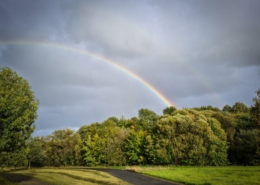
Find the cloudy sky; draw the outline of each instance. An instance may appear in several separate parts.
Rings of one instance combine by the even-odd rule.
[[[33,0],[0,0],[0,67],[10,67],[21,76],[27,79],[40,103],[34,135],[43,135],[50,134],[55,130],[67,127],[77,130],[80,126],[96,122],[101,122],[112,116],[130,118],[138,115],[138,109],[147,108],[161,115],[163,109],[167,107],[164,101],[150,89],[142,83],[141,79],[149,84],[178,108],[213,105],[222,109],[227,103],[231,106],[236,102],[242,102],[250,106],[255,93],[260,87],[260,0],[185,0],[123,0],[93,0],[89,1],[85,0]],[[133,77],[134,74],[139,76],[139,80]],[[121,66],[120,70],[115,65]],[[131,73],[126,73],[123,68]]]

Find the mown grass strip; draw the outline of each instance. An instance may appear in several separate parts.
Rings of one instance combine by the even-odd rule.
[[[110,176],[102,174],[101,172],[95,170],[85,169],[84,168],[80,169],[73,168],[73,171],[77,171],[86,172],[94,174],[103,178],[110,178]],[[70,169],[63,169],[66,170],[72,170]]]
[[[86,181],[99,184],[102,185],[119,185],[119,183],[116,183],[102,180],[98,180],[93,178],[83,177],[79,176],[66,173],[62,172],[53,172],[56,174],[66,175],[67,176],[75,179],[80,180]],[[52,173],[50,172],[39,172],[42,173]]]
[[[36,172],[38,173],[20,173],[27,176],[29,176],[38,180],[41,181],[49,183],[56,185],[80,185],[84,184],[91,185],[98,185],[95,183],[93,183],[71,178],[60,174],[52,173],[54,174],[46,173],[42,173]]]
[[[69,184],[67,185],[74,184],[86,184],[114,185],[126,185],[127,183],[110,175],[103,172],[96,172],[93,170],[78,170],[72,169],[74,170],[64,169],[47,169],[46,168],[42,169],[26,170],[14,172],[15,173],[17,173],[30,176],[39,180],[57,184],[65,184],[63,185]],[[64,182],[63,179],[67,179]]]
[[[237,166],[235,167],[182,167],[160,168],[162,169],[154,168],[156,169],[148,168],[142,168],[140,172],[144,174],[149,175],[167,180],[178,182],[190,185],[228,185],[232,184],[243,185],[260,185],[260,166],[254,167],[247,167]]]

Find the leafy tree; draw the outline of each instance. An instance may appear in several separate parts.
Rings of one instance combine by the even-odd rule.
[[[119,128],[117,135],[109,139],[104,150],[106,154],[106,163],[109,165],[115,165],[119,166],[127,164],[126,163],[126,158],[124,154],[123,148],[127,137],[129,133],[129,130],[121,128],[120,130]]]
[[[110,120],[117,124],[119,123],[119,119],[115,117],[110,117],[106,120]]]
[[[151,135],[146,135],[144,139],[143,146],[143,153],[145,160],[146,163],[151,164],[155,164],[156,162],[156,153],[154,143],[154,141]]]
[[[163,113],[164,115],[167,114],[171,115],[173,112],[177,110],[175,107],[171,106],[166,108],[163,110]]]
[[[25,141],[30,138],[32,132],[34,131],[35,127],[33,124],[37,116],[37,112],[39,102],[35,97],[33,92],[32,92],[31,88],[26,80],[19,76],[9,68],[0,68],[0,151],[12,152],[18,150],[24,146],[25,146]]]
[[[257,154],[260,161],[260,89],[256,92],[257,96],[253,98],[254,106],[252,108],[252,113],[254,117],[255,121],[256,120],[258,128],[258,139],[257,144],[258,142],[257,147]]]
[[[249,112],[249,109],[244,103],[240,102],[236,102],[233,106],[232,108],[232,112],[237,113],[245,113]]]
[[[209,117],[204,116],[202,113],[194,110],[179,110],[174,112],[173,116],[166,115],[161,118],[157,123],[156,131],[157,131],[156,139],[155,143],[155,147],[157,151],[157,158],[161,164],[161,162],[167,163],[171,162],[177,165],[183,164],[192,165],[225,165],[227,162],[227,152],[226,135],[220,124],[216,119]]]
[[[218,111],[222,111],[217,107],[213,107],[210,105],[206,106],[204,106],[192,108],[193,109],[198,111],[207,110]]]
[[[138,130],[142,129],[139,123],[139,119],[136,117],[132,117],[132,118],[126,121],[126,124],[127,128],[130,128],[134,130]]]
[[[259,129],[260,129],[260,89],[256,92],[257,96],[253,98],[253,100],[254,104],[252,113],[255,115]]]
[[[257,128],[257,126],[256,122],[255,122],[253,117],[252,114],[248,113],[236,113],[231,116],[233,116],[235,121],[237,125],[236,130],[238,131],[242,129],[247,130],[249,130]]]
[[[15,168],[15,169],[20,166],[25,166],[27,162],[26,155],[26,153],[24,149],[19,149],[21,150],[12,151],[14,152],[10,153],[9,164],[14,166]]]
[[[148,109],[140,109],[138,112],[139,122],[138,120],[138,125],[140,125],[142,127],[141,130],[144,130],[150,133],[152,128],[153,128],[159,116],[154,112]]]
[[[127,160],[127,164],[133,165],[135,164],[139,164],[143,162],[144,160],[144,158],[142,152],[143,152],[142,149],[143,144],[145,135],[144,131],[140,130],[141,131],[137,131],[131,130],[131,131],[126,139],[124,146],[125,155]]]
[[[149,122],[153,122],[156,117],[157,117],[156,113],[148,109],[141,109],[138,111],[138,115],[139,119],[144,119],[148,121]]]
[[[222,110],[224,112],[232,112],[232,108],[228,105],[225,105]]]
[[[257,143],[258,131],[257,129],[252,129],[248,130],[240,129],[236,134],[234,140],[234,145],[236,146],[233,150],[232,156],[230,162],[234,164],[250,165],[254,165],[256,158]]]
[[[237,123],[231,114],[220,112],[213,112],[209,115],[212,117],[216,119],[220,122],[222,128],[223,128],[227,135],[227,140],[229,144],[232,144],[235,132],[236,132]]]
[[[82,165],[83,163],[82,153],[81,149],[83,145],[82,141],[80,141],[75,145],[74,150],[74,158],[75,164],[73,165]]]
[[[45,153],[43,149],[42,144],[39,139],[40,138],[35,138],[30,140],[29,140],[27,144],[26,153],[26,157],[28,161],[28,168],[29,170],[31,166],[31,162],[33,162],[39,165],[44,165]]]
[[[45,138],[45,142],[46,142],[45,146],[44,146],[48,165],[57,166],[64,165],[75,165],[75,161],[76,157],[78,162],[79,161],[80,161],[79,157],[80,157],[78,150],[76,146],[81,146],[81,140],[79,134],[74,132],[73,130],[67,128],[63,130],[57,130],[52,133],[52,134]],[[73,155],[77,154],[77,157]]]
[[[8,166],[9,162],[10,154],[6,152],[1,152],[0,155],[0,162],[2,169],[6,166]]]
[[[84,159],[87,165],[90,166],[94,166],[96,163],[95,157],[93,155],[93,151],[94,147],[93,149],[91,138],[89,134],[88,137],[86,141],[84,143],[83,147],[84,155]]]
[[[79,128],[80,129],[76,132],[80,135],[81,139],[83,142],[87,140],[88,139],[88,135],[90,135],[91,138],[96,134],[101,126],[101,124],[97,122],[94,122],[96,123],[92,123],[91,125],[85,125]]]

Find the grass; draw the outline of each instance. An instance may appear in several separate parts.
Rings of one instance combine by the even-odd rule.
[[[189,185],[249,185],[260,185],[260,166],[249,167],[245,166],[210,167],[167,167],[157,166],[153,167],[149,166],[135,166],[133,167],[120,167],[117,169],[124,169],[134,171],[159,178],[167,180],[181,183]],[[49,168],[34,168],[30,170],[23,169],[23,170],[20,169],[16,171],[5,171],[5,173],[16,174],[20,174],[32,177],[41,181],[47,182],[58,185],[60,184],[65,185],[80,185],[84,184],[91,185],[127,185],[127,183],[108,174],[104,172],[96,171],[94,167],[93,170],[89,168],[79,167],[73,167],[57,168],[51,167]],[[14,183],[9,182],[0,176],[0,185],[14,185]]]
[[[128,170],[136,171],[144,174],[171,181],[182,183],[189,185],[247,185],[260,185],[260,166],[249,167],[245,166],[239,166],[217,167],[163,167],[157,166],[159,167],[142,167],[132,168],[132,169],[128,167]]]
[[[80,185],[84,184],[91,185],[127,185],[127,183],[123,181],[104,172],[97,171],[80,167],[78,168],[37,168],[29,170],[24,170],[10,171],[7,173],[16,174],[20,174],[24,175],[29,176],[40,181],[47,182],[52,184],[61,185],[59,184],[66,185]],[[7,181],[3,179],[2,180],[0,175],[0,184],[7,185],[13,185]]]
[[[6,180],[0,176],[0,184],[3,185],[12,185],[14,184]]]

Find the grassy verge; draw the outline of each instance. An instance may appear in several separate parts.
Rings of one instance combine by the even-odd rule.
[[[260,166],[249,167],[239,166],[231,166],[227,167],[138,167],[135,169],[128,168],[129,170],[133,170],[144,174],[160,178],[168,180],[182,183],[190,185],[246,185],[250,184],[251,185],[260,185]]]
[[[0,184],[3,185],[14,185],[14,183],[12,183],[6,180],[0,176]]]
[[[9,172],[7,172],[16,175],[14,174],[19,174],[29,176],[40,181],[47,182],[52,184],[61,185],[72,185],[70,184],[76,185],[80,185],[84,184],[91,185],[127,185],[127,183],[104,172],[97,171],[80,167],[78,168],[39,168],[28,170],[22,170]],[[0,178],[0,185],[4,183],[1,183],[1,176]],[[9,184],[5,184],[6,185],[12,185],[11,183]]]

